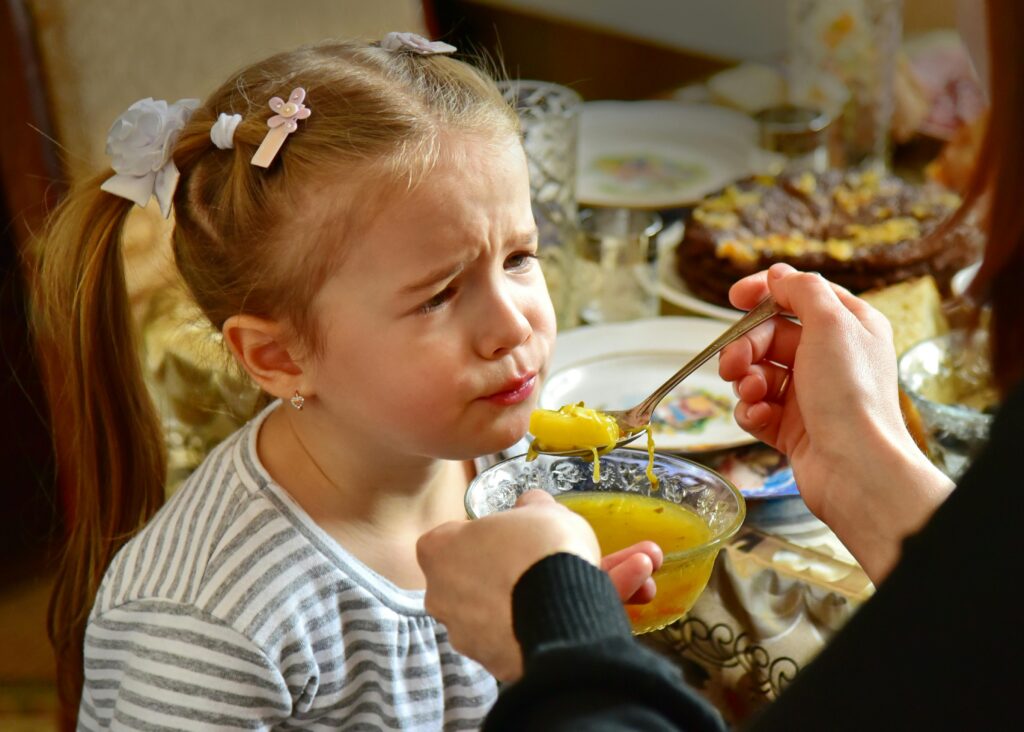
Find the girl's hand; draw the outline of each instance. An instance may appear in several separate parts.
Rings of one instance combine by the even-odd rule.
[[[808,508],[831,527],[877,583],[898,559],[900,540],[920,527],[953,486],[919,451],[906,427],[899,409],[895,351],[889,321],[870,305],[818,275],[798,272],[788,265],[780,264],[735,283],[729,295],[734,306],[747,310],[769,293],[801,322],[776,317],[725,348],[720,355],[719,374],[732,383],[740,400],[734,412],[740,427],[789,456],[798,487]]]
[[[643,541],[613,553],[602,558],[600,566],[610,577],[622,601],[631,604],[645,604],[651,601],[656,593],[656,586],[651,574],[661,568],[663,560],[663,552],[657,544],[651,541]]]
[[[662,551],[652,542],[642,542],[602,559],[596,537],[587,522],[541,490],[525,492],[514,509],[473,521],[446,523],[421,536],[417,544],[417,558],[427,580],[425,608],[446,626],[453,648],[479,662],[497,678],[507,682],[517,679],[522,673],[522,654],[512,629],[511,598],[515,584],[526,570],[542,558],[562,551],[575,554],[608,572],[623,601],[646,602],[653,598],[655,589],[651,574],[662,562]]]

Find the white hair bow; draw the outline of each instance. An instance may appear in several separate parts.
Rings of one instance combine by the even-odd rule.
[[[428,55],[449,54],[457,51],[456,47],[440,41],[431,41],[417,34],[409,32],[390,32],[380,42],[381,48],[391,51],[408,50],[420,55]]]
[[[106,153],[111,156],[115,174],[101,185],[102,190],[129,200],[143,208],[154,195],[165,218],[169,216],[171,204],[180,174],[171,157],[174,145],[186,123],[200,103],[198,99],[182,99],[169,106],[166,101],[147,98],[136,102],[113,123],[107,138]]]

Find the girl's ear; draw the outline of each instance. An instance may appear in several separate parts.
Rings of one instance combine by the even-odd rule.
[[[289,398],[297,391],[305,396],[310,396],[307,377],[297,356],[298,344],[291,331],[278,321],[270,320],[251,315],[235,315],[225,321],[222,331],[225,340],[232,353],[242,366],[263,390],[278,398]]]

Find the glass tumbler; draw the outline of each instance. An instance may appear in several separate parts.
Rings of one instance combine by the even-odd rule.
[[[788,57],[790,92],[793,103],[821,108],[837,120],[846,166],[888,166],[890,130],[894,107],[893,79],[902,32],[902,0],[788,0]]]
[[[616,322],[657,316],[659,309],[657,258],[658,251],[656,237],[663,225],[660,216],[652,211],[617,208],[598,208],[583,211],[580,216],[581,228],[576,274],[576,290],[580,308],[580,320],[589,324]]]
[[[577,218],[576,185],[577,145],[581,97],[569,88],[548,82],[528,80],[517,80],[498,83],[504,97],[516,110],[521,122],[524,147],[528,163],[533,210],[539,233],[539,257],[557,317],[559,330],[576,326],[577,307],[572,286],[576,243],[579,233]]]

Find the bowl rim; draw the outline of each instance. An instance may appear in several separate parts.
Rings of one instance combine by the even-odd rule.
[[[740,530],[746,518],[746,500],[739,489],[729,480],[715,470],[688,458],[672,453],[655,451],[655,456],[689,464],[718,478],[734,496],[738,507],[737,513],[732,522],[726,527],[712,540],[704,544],[686,549],[664,554],[663,564],[679,562],[713,550],[717,551]],[[471,509],[469,500],[470,490],[475,482],[486,472],[493,470],[507,463],[525,458],[528,453],[522,453],[509,457],[488,467],[473,478],[465,490],[464,499],[464,507],[469,520],[476,520],[483,517],[476,516]],[[646,449],[623,447],[611,451],[608,455],[619,453],[628,453],[640,456],[646,461],[648,453]]]

